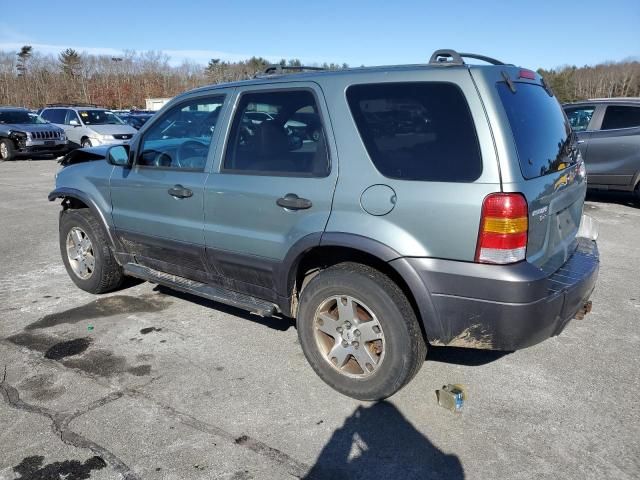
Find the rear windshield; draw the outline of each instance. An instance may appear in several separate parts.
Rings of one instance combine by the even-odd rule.
[[[512,92],[507,84],[500,81],[497,86],[500,97],[507,114],[516,145],[521,171],[525,179],[531,179],[562,170],[575,162],[576,158],[571,127],[560,105],[555,97],[549,95],[545,89],[539,85],[526,83],[515,83],[515,93]]]
[[[405,180],[452,182],[472,182],[478,179],[482,172],[482,164],[475,127],[464,95],[455,84],[440,82],[414,82],[355,85],[348,88],[347,99],[357,127],[368,153],[376,168],[387,177]]]

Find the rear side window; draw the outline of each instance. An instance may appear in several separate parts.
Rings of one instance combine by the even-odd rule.
[[[564,110],[569,120],[571,126],[574,131],[583,131],[587,129],[592,117],[595,110],[595,106],[584,106],[580,107],[569,107]]]
[[[324,132],[315,98],[311,91],[304,89],[294,89],[281,91],[251,92],[242,95],[234,118],[224,161],[224,171],[256,175],[312,177],[326,177],[329,172],[329,158]]]
[[[48,109],[43,111],[41,115],[44,119],[52,123],[57,124],[65,124],[65,119],[66,109]]]
[[[605,130],[636,127],[640,125],[640,107],[611,105],[607,106],[602,124],[601,130]]]
[[[556,98],[549,95],[541,85],[519,82],[515,82],[515,93],[511,91],[508,85],[504,82],[499,82],[497,86],[498,92],[507,115],[516,145],[521,172],[526,179],[534,178],[558,171],[568,167],[576,161],[576,151],[573,147],[573,138],[569,122]]]
[[[348,88],[347,99],[357,127],[368,153],[376,168],[387,177],[405,180],[452,182],[472,182],[478,179],[483,171],[477,136],[468,105],[461,90],[455,84],[436,82],[414,82],[355,85]]]

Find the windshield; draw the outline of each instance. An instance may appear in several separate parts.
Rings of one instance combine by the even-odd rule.
[[[501,100],[507,114],[516,145],[521,170],[524,177],[530,179],[545,175],[562,170],[573,164],[577,159],[577,152],[575,148],[575,140],[569,123],[560,105],[554,96],[550,96],[541,85],[519,82],[515,83],[515,94],[505,82],[498,82],[497,87]]]
[[[116,116],[113,112],[105,110],[79,110],[78,112],[82,120],[85,125],[103,125],[108,124],[123,125],[124,123],[120,118]]]
[[[43,124],[48,123],[38,115],[25,111],[15,110],[17,111],[0,111],[0,123],[5,124]]]

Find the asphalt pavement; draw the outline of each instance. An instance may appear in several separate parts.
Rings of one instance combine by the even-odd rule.
[[[583,321],[573,320],[561,335],[524,350],[507,354],[472,350],[432,348],[421,371],[407,387],[387,401],[375,403],[359,402],[340,395],[324,384],[306,363],[297,340],[295,326],[290,319],[267,319],[147,283],[130,282],[124,290],[98,297],[81,291],[69,280],[60,257],[57,228],[59,203],[46,201],[58,166],[53,160],[0,162],[0,479],[291,479],[389,478],[394,479],[636,479],[640,477],[640,211],[626,195],[591,195],[585,210],[599,222],[601,269],[593,299],[593,311]],[[465,384],[468,394],[463,413],[454,414],[437,406],[435,390],[449,383]]]

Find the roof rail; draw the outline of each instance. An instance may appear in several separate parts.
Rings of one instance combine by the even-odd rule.
[[[97,108],[100,106],[96,104],[69,102],[62,102],[60,103],[54,103],[46,104],[46,107],[90,107]]]
[[[442,49],[434,51],[429,60],[429,64],[434,65],[465,65],[463,58],[470,58],[483,61],[495,65],[505,65],[505,63],[490,57],[483,55],[471,53],[458,53],[457,51],[450,49]]]
[[[288,70],[293,71],[322,71],[327,69],[322,67],[306,66],[285,66],[277,64],[267,66],[261,75],[265,75],[282,74],[283,72]]]

